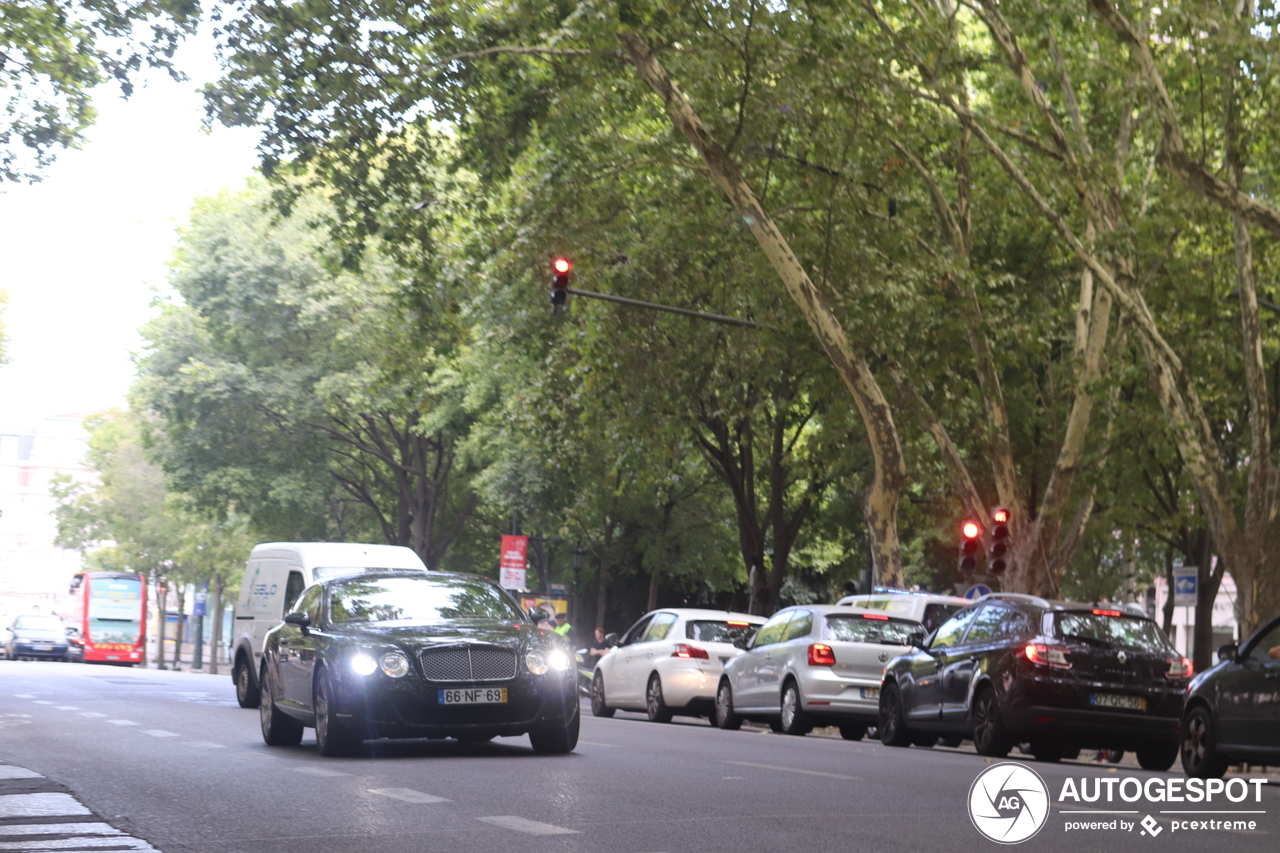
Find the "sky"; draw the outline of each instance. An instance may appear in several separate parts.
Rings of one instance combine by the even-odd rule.
[[[10,295],[3,316],[9,338],[9,363],[0,367],[0,424],[31,424],[48,415],[92,412],[123,405],[135,372],[132,356],[143,347],[138,329],[153,315],[152,300],[166,292],[167,265],[177,233],[197,197],[240,186],[257,165],[254,131],[244,129],[202,130],[203,109],[198,88],[218,73],[209,38],[202,37],[182,47],[176,62],[191,79],[178,84],[163,74],[151,74],[126,102],[115,85],[102,87],[94,98],[100,115],[82,150],[64,151],[39,184],[0,184],[0,287]]]

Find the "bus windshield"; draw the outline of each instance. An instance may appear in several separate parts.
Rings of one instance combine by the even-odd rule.
[[[89,587],[89,597],[86,616],[89,638],[96,643],[134,644],[138,641],[142,627],[141,598],[142,594],[141,581],[137,578],[93,578]]]

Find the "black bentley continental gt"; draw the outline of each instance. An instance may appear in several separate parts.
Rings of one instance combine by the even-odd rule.
[[[299,744],[305,727],[314,727],[321,755],[351,754],[367,738],[454,738],[467,742],[483,742],[497,736],[528,735],[535,752],[568,753],[577,745],[580,719],[572,656],[560,636],[536,627],[536,613],[525,614],[505,590],[478,576],[431,572],[385,572],[331,579],[314,584],[302,593],[282,624],[271,630],[264,641],[260,712],[263,737],[268,746]]]

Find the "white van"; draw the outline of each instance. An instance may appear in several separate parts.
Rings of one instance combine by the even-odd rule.
[[[912,619],[921,623],[927,635],[961,609],[974,602],[961,597],[919,592],[877,589],[873,593],[847,596],[838,600],[837,604],[873,610],[880,610],[893,615]]]
[[[258,707],[260,693],[259,672],[263,641],[266,633],[281,622],[285,613],[306,587],[319,580],[338,576],[385,570],[428,570],[414,551],[408,547],[357,543],[267,543],[256,545],[249,556],[235,606],[233,635],[230,644],[230,657],[238,702],[242,708]]]

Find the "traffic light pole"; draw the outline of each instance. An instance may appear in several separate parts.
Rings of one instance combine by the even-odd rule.
[[[776,331],[776,327],[767,324],[721,315],[681,308],[629,298],[579,290],[570,288],[563,291],[571,295],[602,300],[637,307],[645,308],[697,318],[724,324],[766,329]]]

